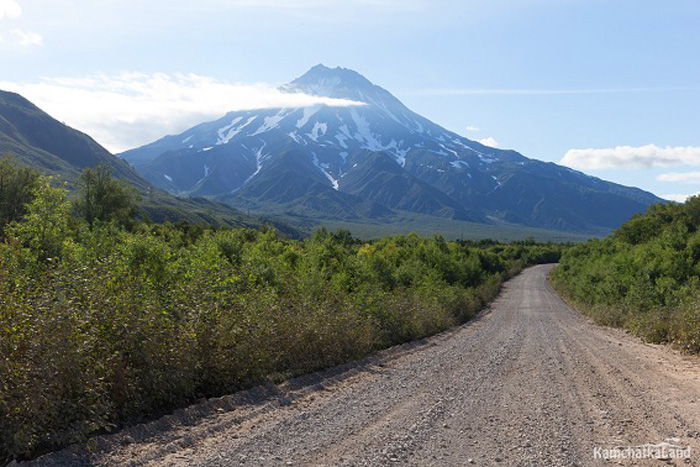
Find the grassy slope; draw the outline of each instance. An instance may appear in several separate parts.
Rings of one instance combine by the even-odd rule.
[[[140,205],[148,218],[155,222],[174,222],[183,221],[195,224],[208,224],[221,227],[238,227],[259,228],[265,225],[271,226],[286,237],[298,239],[307,236],[308,232],[304,229],[297,228],[273,216],[255,215],[250,215],[226,205],[203,198],[181,198],[158,191],[154,196],[143,198]]]
[[[503,223],[486,224],[462,221],[414,213],[399,212],[397,216],[375,220],[316,219],[280,213],[275,216],[284,222],[303,230],[312,231],[317,228],[324,227],[332,231],[339,229],[349,230],[355,237],[370,240],[395,235],[403,235],[413,232],[423,236],[441,235],[448,240],[455,240],[459,239],[472,240],[490,239],[506,242],[522,240],[530,238],[542,242],[581,242],[602,236],[602,232],[598,235],[573,233],[533,228]]]
[[[370,239],[380,238],[389,235],[399,235],[414,232],[422,236],[428,236],[439,234],[449,240],[465,239],[470,240],[491,239],[505,242],[523,240],[530,238],[542,242],[582,242],[592,237],[587,235],[530,228],[506,224],[499,224],[491,225],[437,218],[427,216],[411,215],[393,223],[360,223],[329,221],[322,224],[331,230],[341,228],[351,231],[353,235],[359,238]]]

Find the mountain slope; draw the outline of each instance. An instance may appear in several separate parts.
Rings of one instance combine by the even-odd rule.
[[[301,232],[277,220],[246,215],[228,205],[201,198],[183,199],[155,188],[122,159],[115,156],[87,135],[69,127],[58,121],[18,94],[0,91],[0,157],[11,156],[15,161],[44,173],[57,176],[73,185],[83,169],[100,165],[111,167],[113,176],[125,181],[142,194],[141,207],[147,216],[156,222],[171,221],[205,222],[216,225],[258,227],[265,223],[273,225],[286,235],[293,237],[303,236]]]
[[[84,168],[96,166],[100,164],[111,167],[114,176],[127,181],[137,187],[143,189],[149,184],[124,161],[114,156],[87,135],[69,127],[50,116],[26,99],[18,94],[0,91],[0,156],[10,154],[17,158],[22,163],[44,172],[60,175],[69,180],[73,180]]]
[[[234,194],[222,196],[221,200],[250,209],[262,210],[294,216],[313,217],[322,217],[337,220],[377,219],[387,217],[393,214],[391,210],[366,198],[339,191],[327,185],[327,181],[306,157],[305,153],[292,150],[283,153],[268,164],[253,179]]]
[[[418,179],[406,171],[392,158],[384,153],[359,153],[352,158],[358,161],[351,171],[342,179],[343,191],[362,197],[373,200],[392,209],[429,214],[459,220],[477,222],[488,222],[484,216],[477,212],[471,212],[441,191],[427,183]]]
[[[168,136],[148,145],[121,154],[155,185],[175,193],[221,197],[232,205],[251,206],[251,201],[259,200],[261,180],[267,187],[266,203],[257,208],[287,211],[320,219],[337,218],[338,203],[317,200],[312,214],[305,208],[312,204],[310,191],[290,190],[282,169],[299,181],[308,179],[340,194],[353,195],[389,210],[482,222],[505,222],[534,227],[574,232],[606,232],[616,227],[632,215],[661,200],[649,193],[604,181],[564,167],[527,158],[516,152],[490,148],[451,132],[413,112],[387,91],[351,70],[318,66],[280,89],[286,92],[298,92],[354,101],[356,105],[334,107],[322,105],[304,108],[270,109],[232,112],[215,121],[201,124],[175,136]],[[276,164],[277,159],[293,152],[296,170],[289,172],[290,163]],[[279,194],[270,195],[279,182]],[[350,210],[349,217],[358,215]]]

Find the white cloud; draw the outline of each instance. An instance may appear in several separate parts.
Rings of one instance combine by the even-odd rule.
[[[492,137],[489,137],[485,138],[476,140],[483,145],[495,148],[499,148],[499,143]]]
[[[17,28],[14,28],[11,32],[15,39],[14,44],[18,44],[22,46],[26,46],[41,45],[43,41],[43,37],[37,33]],[[22,14],[22,10],[19,4],[14,0],[0,0],[0,20],[7,18],[15,19],[20,17]],[[10,43],[2,36],[0,36],[0,44],[4,44],[5,46]]]
[[[480,132],[481,130],[481,129],[475,126],[472,126],[470,125],[465,128],[467,132]]]
[[[661,174],[655,178],[657,181],[670,182],[691,183],[700,183],[700,171],[695,171],[693,172],[676,172]]]
[[[622,146],[611,148],[591,149],[570,149],[559,163],[574,168],[593,170],[616,168],[641,168],[664,167],[682,165],[700,165],[700,147],[661,147],[651,144],[642,147]]]
[[[324,98],[297,93],[284,93],[267,84],[232,83],[194,74],[171,74],[159,73],[149,74],[125,72],[117,75],[96,75],[83,78],[45,78],[39,83],[20,83],[0,82],[0,88],[19,93],[56,118],[90,135],[110,150],[117,152],[145,144],[169,134],[177,134],[196,124],[218,118],[230,111],[252,109],[286,107],[302,107],[320,104],[332,106],[363,105],[348,100]]]
[[[674,201],[681,203],[685,202],[688,198],[695,195],[700,193],[695,193],[697,194],[671,194],[661,195],[660,197],[667,200]]]
[[[0,20],[6,17],[9,18],[17,18],[22,15],[22,10],[18,3],[14,0],[0,0]]]
[[[26,31],[19,29],[15,29],[11,32],[17,39],[20,45],[25,46],[42,45],[43,41],[43,37],[36,33],[30,31]]]

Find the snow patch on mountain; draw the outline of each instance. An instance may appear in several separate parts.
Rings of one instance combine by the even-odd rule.
[[[363,148],[378,152],[385,151],[391,152],[395,157],[397,161],[402,167],[405,166],[406,158],[409,148],[402,148],[393,138],[388,145],[383,144],[371,130],[369,122],[354,109],[351,109],[350,112],[356,128],[356,132],[353,139],[363,144]],[[348,129],[345,125],[339,130]]]
[[[497,177],[493,175],[491,175],[491,178],[495,181],[496,185],[493,189],[489,194],[493,193],[501,187],[501,183]]]
[[[399,143],[392,139],[389,145],[383,148],[386,152],[387,150],[393,153],[395,157],[397,162],[403,167],[405,166],[406,162],[406,157],[409,149],[402,149]]]
[[[346,142],[349,138],[345,135],[341,133],[336,133],[335,138],[338,142],[338,143],[342,148],[347,149],[348,147]]]
[[[459,139],[453,139],[452,142],[457,145],[476,154],[481,157],[487,157],[492,158],[493,156],[483,153],[465,144],[464,143],[464,142]]]
[[[197,181],[195,185],[195,186],[199,186],[205,181],[209,174],[209,166],[205,164],[204,164],[203,170],[204,168],[204,176]]]
[[[306,141],[298,135],[296,131],[293,131],[288,133],[288,137],[289,135],[296,143],[301,144],[306,144]]]
[[[248,119],[243,125],[236,126],[241,120],[242,122],[243,117],[238,117],[233,120],[230,124],[217,130],[218,139],[217,140],[216,145],[228,144],[231,139],[254,121],[256,117],[254,116]]]
[[[336,191],[339,190],[339,184],[338,180],[333,177],[327,170],[328,168],[328,164],[322,164],[320,163],[316,153],[312,151],[312,161],[315,166],[326,176],[331,183],[333,187]]]
[[[325,135],[328,127],[326,123],[322,123],[316,122],[312,130],[308,135],[314,142],[317,142],[319,137]]]
[[[251,136],[256,136],[271,130],[277,128],[279,124],[290,111],[291,110],[284,109],[279,111],[276,115],[267,117],[264,118],[263,126],[262,124]]]
[[[453,154],[454,156],[458,158],[460,157],[458,153],[452,149],[451,149],[444,144],[440,144],[440,148],[441,147],[446,151]]]
[[[304,107],[303,112],[302,118],[297,121],[296,126],[299,129],[303,128],[307,124],[311,117],[319,111],[321,107],[319,106],[315,106],[311,107]]]
[[[354,135],[356,140],[365,142],[365,147],[371,150],[378,151],[382,151],[382,144],[371,131],[370,124],[364,117],[359,115],[356,109],[351,109],[351,115],[356,127],[356,134]]]
[[[260,172],[262,168],[262,164],[264,159],[268,154],[263,154],[263,151],[267,143],[263,140],[261,140],[262,144],[260,148],[255,152],[256,162],[256,168],[255,172],[248,177],[243,183],[241,187],[251,180],[253,178]],[[236,189],[234,192],[238,190]]]
[[[219,142],[225,138],[224,135],[227,131],[233,127],[244,118],[240,116],[235,118],[234,118],[230,124],[218,129],[217,132],[219,139],[219,141],[217,141],[217,144],[223,144]]]

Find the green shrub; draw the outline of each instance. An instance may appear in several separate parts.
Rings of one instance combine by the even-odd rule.
[[[586,313],[594,317],[599,323],[628,329],[648,341],[658,343],[673,343],[685,351],[697,353],[700,349],[698,343],[700,332],[700,312],[696,304],[700,298],[700,215],[700,197],[693,197],[685,205],[663,204],[651,206],[646,213],[635,216],[609,237],[603,240],[593,240],[566,250],[561,259],[561,263],[552,276],[553,283],[562,293],[570,298]]]
[[[532,262],[550,259],[561,252],[561,246],[448,243],[439,237],[397,236],[363,244],[346,233],[321,231],[301,242],[280,238],[274,231],[194,229],[181,225],[135,223],[127,228],[117,220],[95,218],[91,229],[87,221],[71,218],[65,191],[42,178],[22,219],[11,224],[0,253],[0,459],[28,457],[84,439],[93,433],[112,430],[205,397],[220,395],[268,380],[277,380],[360,358],[377,349],[428,336],[468,320],[498,293],[501,282]]]

